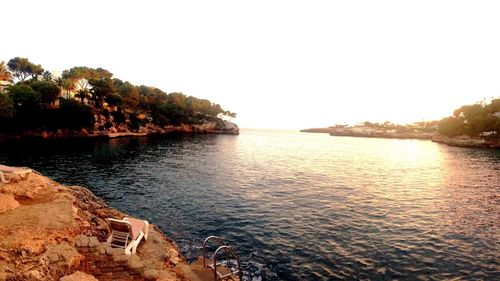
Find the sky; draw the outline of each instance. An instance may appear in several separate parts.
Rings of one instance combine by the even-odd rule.
[[[210,100],[239,115],[233,121],[243,128],[297,129],[367,121],[378,122],[389,121],[400,123],[439,119],[449,115],[458,107],[500,95],[500,1],[355,1],[238,1],[234,0],[222,1],[88,1],[31,1],[18,0],[1,3],[1,18],[5,28],[0,41],[0,62],[17,56],[25,57],[51,71],[60,71],[76,66],[103,67],[119,78],[135,84],[155,86],[167,92],[178,92]]]

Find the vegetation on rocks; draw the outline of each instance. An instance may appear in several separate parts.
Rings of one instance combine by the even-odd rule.
[[[46,131],[74,130],[122,132],[137,132],[142,128],[154,126],[161,128],[171,126],[200,125],[209,122],[216,124],[223,124],[223,118],[234,118],[237,114],[224,110],[220,105],[207,100],[185,95],[181,93],[167,93],[158,88],[141,85],[137,86],[129,82],[115,78],[111,72],[105,69],[81,66],[62,71],[61,77],[55,77],[49,72],[44,70],[41,65],[32,63],[26,58],[14,57],[6,65],[3,61],[0,65],[0,99],[0,132],[13,134],[31,131]]]
[[[453,116],[447,117],[443,119],[439,122],[439,127],[438,132],[443,135],[448,137],[467,136],[473,138],[483,138],[496,139],[500,138],[500,99],[494,99],[489,103],[479,103],[471,105],[465,105],[457,109],[453,112]]]
[[[337,125],[326,128],[315,128],[302,130],[302,132],[324,133],[328,133],[333,136],[344,136],[365,137],[388,138],[413,139],[431,139],[433,135],[437,130],[438,121],[420,122],[416,122],[412,124],[401,125],[392,123],[388,121],[381,123],[375,123],[367,121],[361,124],[353,126],[343,125]]]

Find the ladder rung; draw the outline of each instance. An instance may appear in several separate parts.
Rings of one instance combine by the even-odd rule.
[[[232,276],[234,274],[230,273],[226,273],[228,274],[223,275],[219,272],[217,270],[217,274],[220,279],[221,279]]]
[[[208,267],[212,268],[210,269],[214,269],[214,267],[213,262],[212,264],[209,264]],[[216,266],[220,266],[223,264],[219,262],[219,263],[216,264]]]

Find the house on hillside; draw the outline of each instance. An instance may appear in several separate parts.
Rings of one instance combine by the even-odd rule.
[[[10,83],[12,82],[8,81],[0,80],[0,92],[3,92],[6,87],[12,84]]]

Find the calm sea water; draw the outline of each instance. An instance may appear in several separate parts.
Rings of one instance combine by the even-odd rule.
[[[86,186],[113,206],[133,215],[150,220],[176,241],[188,259],[198,256],[200,243],[209,235],[221,236],[236,249],[242,258],[247,276],[255,280],[311,280],[366,279],[385,280],[500,279],[500,151],[449,147],[425,141],[354,138],[292,132],[243,130],[239,136],[219,135],[188,135],[135,139],[22,142],[0,145],[0,163],[29,166],[65,184]]]

